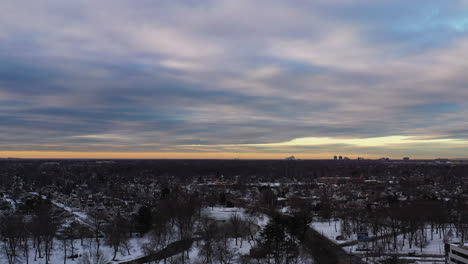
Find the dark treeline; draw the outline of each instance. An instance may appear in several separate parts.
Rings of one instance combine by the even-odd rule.
[[[226,179],[232,179],[240,176],[244,182],[275,181],[288,181],[293,180],[310,181],[320,177],[330,177],[341,176],[354,177],[367,176],[382,177],[390,174],[399,177],[422,176],[429,181],[444,182],[444,179],[454,183],[461,182],[468,171],[468,164],[455,166],[448,164],[440,164],[411,162],[395,164],[388,162],[379,162],[367,160],[358,161],[354,160],[345,161],[317,160],[298,160],[294,161],[284,160],[120,160],[115,163],[98,163],[93,160],[88,161],[66,160],[53,160],[49,161],[39,160],[0,160],[0,186],[9,187],[14,183],[14,176],[20,176],[30,186],[44,186],[55,183],[62,183],[70,179],[75,184],[87,183],[94,184],[106,183],[110,180],[117,182],[121,180],[129,181],[146,177],[157,177],[162,179],[169,177],[174,177],[181,182],[188,181],[196,177],[204,177],[211,176]],[[60,167],[43,165],[46,162],[60,162]],[[420,181],[420,177],[415,179]]]

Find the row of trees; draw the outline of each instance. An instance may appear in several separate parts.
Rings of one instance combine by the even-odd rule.
[[[53,247],[53,241],[60,225],[60,220],[54,213],[52,206],[45,201],[38,199],[33,212],[27,219],[25,215],[17,212],[3,215],[0,220],[0,231],[2,246],[2,252],[10,264],[16,263],[23,260],[28,263],[31,249],[34,249],[34,261],[38,258],[44,258],[46,263],[49,263],[51,254]]]
[[[0,251],[9,264],[24,263],[28,264],[32,260],[43,259],[46,264],[51,263],[51,257],[53,252],[61,251],[63,256],[63,263],[66,264],[68,258],[73,260],[78,257],[77,248],[87,249],[87,252],[81,251],[80,263],[103,263],[107,261],[107,257],[102,253],[101,246],[103,242],[114,250],[112,260],[116,258],[118,251],[125,250],[126,254],[130,254],[130,245],[131,229],[130,220],[118,214],[110,218],[99,212],[91,212],[88,225],[74,221],[67,223],[63,222],[66,212],[57,208],[47,200],[36,198],[29,206],[31,210],[19,210],[3,214],[0,218]]]
[[[458,242],[465,243],[468,239],[468,206],[464,203],[464,199],[452,200],[448,202],[436,200],[415,200],[406,202],[392,203],[388,206],[382,207],[376,207],[362,208],[358,206],[354,207],[347,203],[345,207],[337,203],[327,202],[329,199],[323,199],[325,206],[319,210],[318,215],[322,221],[324,220],[339,219],[340,221],[334,221],[335,231],[340,231],[342,236],[346,239],[359,232],[367,232],[372,236],[380,238],[376,239],[370,239],[367,243],[368,251],[371,255],[380,256],[386,253],[396,253],[406,249],[413,249],[422,252],[424,249],[432,240],[437,239],[441,240],[445,243]],[[440,254],[444,253],[444,244],[440,243]]]

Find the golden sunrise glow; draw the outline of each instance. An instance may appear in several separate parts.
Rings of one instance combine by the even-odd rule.
[[[288,153],[258,153],[216,152],[205,153],[195,152],[65,152],[60,151],[56,152],[52,151],[1,151],[0,153],[1,157],[9,157],[29,159],[283,159],[294,154]],[[337,153],[300,153],[294,156],[301,159],[329,159]],[[367,158],[380,158],[380,155],[370,155],[363,153],[349,153],[349,158],[355,158],[360,156],[364,156]],[[398,156],[390,156],[390,158],[401,158]],[[418,157],[421,158],[432,158],[430,157]]]
[[[467,145],[468,141],[448,138],[444,139],[419,139],[415,137],[407,136],[401,136],[396,136],[362,138],[341,138],[319,137],[310,137],[293,139],[291,141],[274,143],[256,144],[243,144],[197,145],[184,145],[187,146],[204,146],[211,147],[218,146],[222,147],[239,146],[262,147],[283,147],[306,146],[320,146],[341,144],[362,147],[380,147],[392,145],[419,144],[435,144],[439,143],[461,145]]]
[[[291,155],[295,155],[299,158],[306,159],[327,159],[335,155],[340,154],[345,155],[351,158],[361,157],[372,158],[378,158],[382,157],[380,154],[370,153],[358,150],[360,148],[379,148],[383,147],[390,148],[410,147],[416,145],[431,148],[437,146],[462,147],[468,146],[468,142],[463,140],[448,138],[434,138],[407,136],[399,136],[395,136],[364,138],[347,138],[313,137],[299,138],[284,142],[259,144],[225,144],[203,145],[180,145],[171,147],[164,151],[133,152],[111,151],[96,152],[90,151],[0,151],[0,157],[32,158],[73,159],[233,159],[237,158],[242,159],[282,159]],[[356,151],[341,153],[336,153],[330,148],[337,145],[345,145],[358,148]],[[299,148],[317,146],[321,149],[307,151]],[[103,147],[117,147],[120,145],[106,144],[99,144]],[[418,158],[435,158],[428,155],[418,155]],[[389,157],[394,158],[400,158],[400,156],[389,153]]]

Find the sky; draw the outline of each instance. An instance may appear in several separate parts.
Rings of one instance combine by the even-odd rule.
[[[110,0],[42,1],[2,0],[0,4],[0,157],[47,158],[284,158],[291,155],[301,158],[330,158],[334,155],[361,157],[468,158],[468,0],[380,0],[254,0]]]

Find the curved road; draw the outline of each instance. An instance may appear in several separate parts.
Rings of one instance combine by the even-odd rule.
[[[303,246],[312,256],[319,264],[365,264],[365,262],[359,257],[353,254],[348,253],[342,248],[312,228],[308,227],[305,234],[303,239],[301,241]]]

